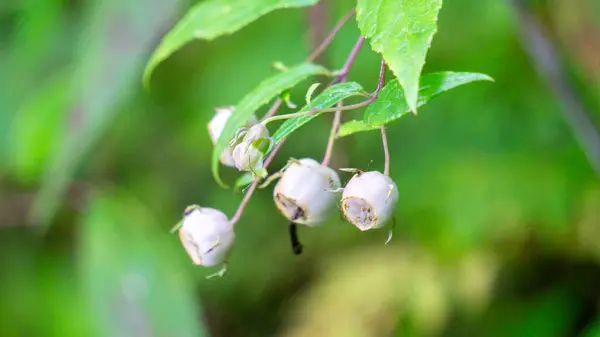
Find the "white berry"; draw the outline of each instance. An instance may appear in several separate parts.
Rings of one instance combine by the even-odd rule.
[[[333,214],[336,209],[336,204],[339,200],[339,195],[331,191],[340,188],[341,184],[337,173],[329,167],[323,166],[315,160],[308,158],[294,161],[286,168],[274,189],[274,197],[275,203],[279,210],[287,219],[296,223],[312,226],[318,225],[326,220]]]
[[[376,228],[381,228],[392,218],[398,199],[398,190],[396,185],[392,179],[388,176],[376,171],[370,171],[357,174],[348,182],[344,189],[342,196],[342,211],[346,219],[351,223],[363,231]]]
[[[216,209],[196,206],[198,205],[194,205],[186,208],[181,226],[179,230],[179,237],[186,251],[195,265],[214,266],[226,262],[230,251],[233,245],[235,237],[232,224],[224,213]]]

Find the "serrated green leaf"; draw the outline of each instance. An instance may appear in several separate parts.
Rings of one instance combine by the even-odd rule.
[[[331,107],[340,101],[353,96],[364,96],[364,89],[357,82],[345,82],[343,83],[339,83],[325,89],[322,93],[312,100],[312,109],[321,109]],[[275,143],[276,144],[296,130],[319,115],[318,113],[316,114],[297,117],[285,121],[272,137]],[[307,112],[311,110],[311,107],[305,106],[299,112]]]
[[[212,169],[213,175],[218,184],[223,187],[227,187],[220,178],[219,173],[219,157],[221,153],[226,147],[238,128],[245,124],[256,110],[279,95],[285,90],[294,86],[303,80],[311,76],[321,74],[329,74],[328,70],[320,66],[309,63],[305,63],[287,69],[286,71],[280,72],[262,82],[251,92],[244,97],[236,106],[231,116],[227,121],[213,150],[212,163]]]
[[[401,117],[406,114],[411,110],[406,101],[404,92],[397,80],[389,82],[379,93],[378,99],[369,105],[364,116],[364,122],[369,125],[376,126],[386,124]],[[424,75],[421,79],[417,105],[419,107],[425,104],[432,98],[443,92],[468,83],[476,81],[494,81],[488,75],[476,73],[438,72]],[[346,132],[350,131],[347,128]]]
[[[351,120],[341,125],[336,135],[336,139],[338,139],[355,133],[362,132],[366,131],[379,130],[379,127],[370,125],[361,120]]]
[[[143,82],[148,88],[151,75],[154,69],[164,60],[187,43],[195,39],[212,40],[220,36],[233,33],[273,10],[281,8],[291,8],[315,5],[319,0],[207,0],[199,3],[192,7],[167,35],[163,39],[152,55],[146,66],[143,76]]]
[[[419,79],[433,35],[436,33],[438,13],[442,5],[442,0],[357,0],[357,21],[363,36],[370,39],[370,43],[373,50],[381,54],[392,71],[406,92],[406,101],[412,111],[416,111],[419,83]]]

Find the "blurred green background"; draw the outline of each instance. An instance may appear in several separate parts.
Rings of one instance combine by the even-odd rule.
[[[257,191],[236,228],[237,243],[224,279],[203,279],[216,270],[193,266],[176,237],[168,233],[189,203],[218,208],[232,216],[243,194],[216,186],[210,172],[211,145],[206,126],[216,106],[233,105],[263,79],[277,71],[271,66],[276,60],[291,65],[301,62],[341,16],[353,6],[353,1],[325,1],[311,9],[276,10],[231,36],[187,45],[158,67],[148,92],[141,85],[142,68],[161,37],[194,2],[147,0],[7,0],[0,3],[0,336],[252,336],[600,336],[600,183],[564,119],[561,104],[524,50],[515,10],[507,0],[452,0],[444,3],[425,71],[472,71],[490,74],[497,82],[472,84],[446,93],[420,109],[419,116],[408,116],[388,126],[393,176],[399,188],[398,224],[392,244],[385,246],[386,230],[362,233],[341,219],[313,229],[299,228],[305,251],[301,256],[292,255],[285,220],[275,209],[269,189]],[[600,3],[596,0],[536,0],[527,4],[558,48],[573,87],[595,121],[600,119]],[[383,169],[380,135],[372,131],[337,141],[332,166]],[[281,168],[289,157],[323,157],[332,116],[323,116],[292,135],[272,165]],[[334,70],[341,67],[359,32],[353,19],[342,29],[321,62]],[[377,55],[364,46],[349,77],[371,91],[375,88],[379,64]],[[29,222],[32,211],[48,212],[55,206],[57,211],[48,227]],[[309,81],[291,91],[295,102],[301,103]],[[223,177],[231,184],[239,173],[223,168]],[[65,185],[64,197],[53,197]],[[344,114],[347,119],[361,111]]]

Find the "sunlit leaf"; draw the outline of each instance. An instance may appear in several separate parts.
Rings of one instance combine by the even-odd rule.
[[[212,40],[220,36],[233,33],[266,14],[278,8],[288,8],[314,5],[319,0],[208,0],[199,3],[192,7],[167,35],[163,39],[147,63],[143,76],[145,85],[148,86],[152,72],[159,64],[173,53],[189,42],[195,39]]]
[[[249,185],[253,182],[254,178],[252,172],[246,172],[237,179],[234,185],[234,189],[236,190],[240,190]]]
[[[236,181],[234,185],[234,189],[236,190],[240,190],[251,184],[251,183],[257,179],[261,179],[265,178],[268,174],[267,170],[265,168],[261,168],[255,172],[246,172],[239,177]]]
[[[406,100],[410,110],[416,111],[419,85],[419,77],[425,63],[426,55],[433,37],[437,30],[437,21],[438,13],[442,5],[442,0],[357,0],[357,19],[360,30],[365,37],[370,39],[371,46],[374,51],[381,53],[386,62],[406,92]]]
[[[100,336],[200,336],[207,335],[199,321],[200,314],[193,284],[184,268],[187,259],[183,250],[178,254],[175,244],[177,237],[170,234],[159,227],[149,209],[131,197],[116,192],[94,195],[80,226],[78,260],[82,286],[89,312],[93,312],[93,323]]]
[[[398,81],[395,80],[388,83],[380,92],[377,100],[370,104],[367,109],[364,116],[364,120],[367,124],[375,126],[386,124],[401,117],[411,111],[404,98],[405,94]],[[432,98],[443,92],[468,83],[476,81],[493,81],[493,79],[485,74],[473,73],[439,72],[441,73],[435,73],[427,74],[422,77],[418,95],[417,106],[419,107],[425,104]]]
[[[279,95],[285,90],[294,86],[303,80],[311,76],[321,74],[329,74],[328,70],[320,66],[308,63],[304,63],[297,66],[291,67],[261,82],[253,91],[248,94],[236,105],[233,113],[227,121],[213,150],[212,163],[212,170],[214,178],[221,186],[226,187],[220,178],[219,173],[219,156],[234,135],[237,129],[247,122],[248,120],[256,110]]]
[[[320,83],[315,83],[310,86],[305,95],[305,101],[307,106],[311,106],[312,97],[317,88],[320,86]]]
[[[327,88],[320,94],[316,98],[312,99],[312,109],[330,108],[331,107],[340,101],[353,96],[364,96],[365,93],[362,87],[357,82],[345,82],[343,83],[339,83]],[[309,115],[292,118],[283,123],[273,136],[273,140],[277,143],[305,124],[307,123],[319,115],[318,113]],[[307,112],[311,110],[311,107],[305,106],[299,112]]]
[[[336,133],[336,138],[341,138],[358,132],[362,132],[375,130],[379,130],[379,127],[370,125],[361,120],[352,120],[342,124],[339,129],[337,135]]]

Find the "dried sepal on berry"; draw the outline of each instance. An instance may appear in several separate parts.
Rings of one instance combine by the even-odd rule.
[[[291,161],[288,166],[281,174],[281,176],[274,189],[274,200],[277,207],[282,214],[289,220],[296,223],[312,226],[318,225],[328,219],[334,212],[337,209],[336,204],[339,200],[339,195],[330,191],[338,189],[341,185],[339,178],[336,172],[330,168],[322,165],[313,159],[306,158],[303,159]]]
[[[342,211],[346,219],[351,223],[363,231],[376,228],[381,228],[392,218],[398,199],[398,190],[396,185],[390,177],[378,171],[372,171],[355,174],[346,185],[342,194]]]
[[[179,229],[179,237],[184,248],[195,265],[209,266],[213,266],[225,263],[233,246],[235,237],[232,224],[224,213],[216,209],[193,205],[187,207],[184,214],[181,226]]]

